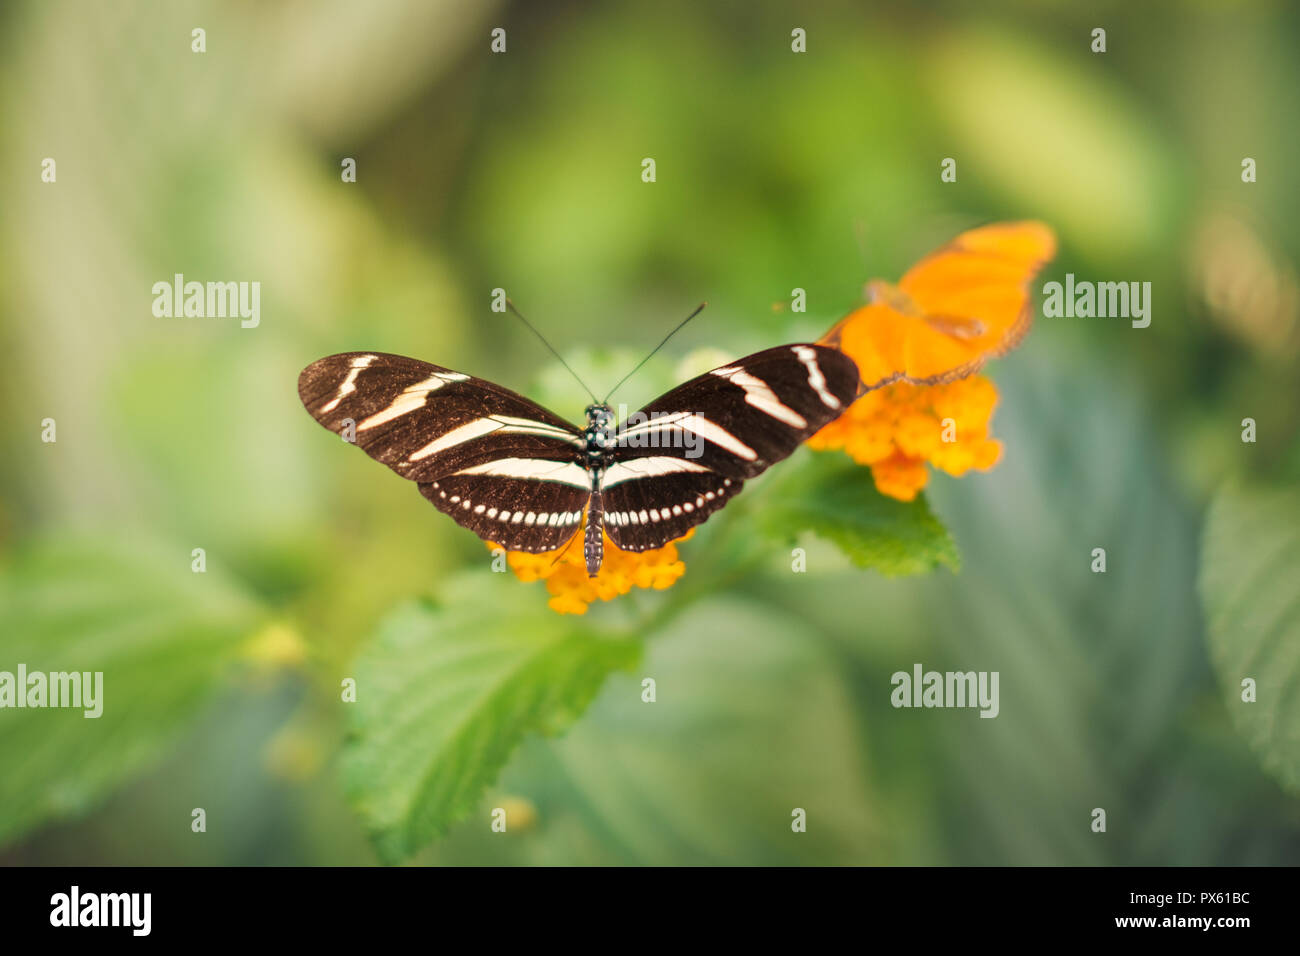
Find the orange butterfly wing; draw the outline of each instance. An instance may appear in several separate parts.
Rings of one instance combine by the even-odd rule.
[[[895,380],[927,385],[954,380],[975,372],[986,361],[1018,345],[1032,322],[1033,304],[1029,284],[1042,266],[1054,256],[1057,244],[1052,229],[1039,222],[996,223],[971,230],[921,260],[905,274],[896,287],[878,281],[868,284],[874,300],[839,323],[826,337],[857,361],[863,383],[868,390]]]

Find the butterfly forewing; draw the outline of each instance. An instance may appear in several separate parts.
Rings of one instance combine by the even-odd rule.
[[[857,394],[858,372],[852,360],[835,349],[801,343],[764,350],[704,374],[659,397],[619,427],[617,448],[601,480],[607,534],[623,550],[643,551],[669,542],[704,520],[740,490],[743,482],[790,455],[801,443],[847,408]]]
[[[405,357],[380,353],[356,352],[329,356],[311,364],[300,374],[299,393],[305,407],[324,427],[350,440],[403,477],[418,482],[422,493],[461,525],[511,550],[542,551],[557,547],[576,531],[590,493],[590,480],[582,462],[584,443],[578,431],[559,417],[514,392],[484,380]]]

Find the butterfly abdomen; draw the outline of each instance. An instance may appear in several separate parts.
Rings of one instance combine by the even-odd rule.
[[[600,490],[595,490],[591,496],[586,519],[584,542],[584,555],[589,577],[595,577],[599,571],[603,558],[603,517],[602,496]]]

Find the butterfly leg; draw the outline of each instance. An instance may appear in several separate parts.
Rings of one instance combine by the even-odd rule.
[[[601,566],[603,555],[603,515],[602,496],[600,490],[595,490],[591,496],[586,519],[584,546],[584,553],[589,577],[595,577]]]

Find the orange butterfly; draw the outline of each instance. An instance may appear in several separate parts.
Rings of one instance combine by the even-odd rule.
[[[867,283],[868,303],[837,323],[821,341],[844,351],[857,362],[864,392],[899,380],[925,386],[948,382],[973,374],[988,360],[1014,348],[1028,331],[1034,313],[1029,283],[1056,251],[1055,233],[1042,222],[994,223],[968,231],[916,263],[895,286],[877,279]]]

